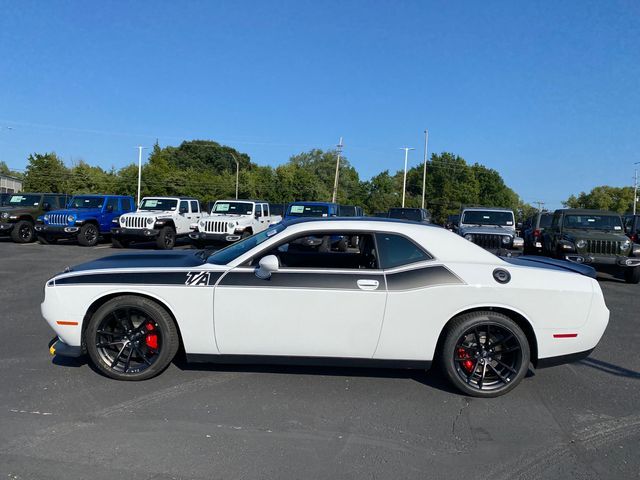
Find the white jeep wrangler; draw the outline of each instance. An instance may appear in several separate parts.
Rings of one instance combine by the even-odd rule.
[[[113,220],[114,225],[111,231],[113,246],[117,248],[127,247],[132,241],[155,241],[157,249],[173,249],[177,237],[186,236],[190,233],[190,224],[199,221],[202,215],[199,201],[193,198],[175,197],[145,197],[141,201],[137,211],[123,215]]]
[[[195,231],[189,235],[192,242],[198,249],[207,244],[226,242],[230,243],[260,232],[266,229],[271,225],[281,221],[283,217],[270,214],[269,204],[265,201],[243,200],[217,200],[213,206],[210,215],[193,224],[191,228]]]

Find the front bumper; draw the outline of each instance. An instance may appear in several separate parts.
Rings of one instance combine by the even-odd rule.
[[[53,225],[37,224],[33,227],[37,233],[42,235],[54,237],[71,237],[76,236],[80,229],[80,226],[67,226]]]
[[[640,266],[640,258],[624,256],[617,256],[611,255],[607,256],[588,254],[574,253],[564,254],[564,259],[575,263],[591,265],[596,268],[600,266],[604,267],[609,266],[616,266],[625,268],[628,267],[635,267]]]
[[[189,234],[190,240],[195,243],[216,243],[225,242],[230,243],[238,241],[242,238],[241,234],[215,233],[197,232],[193,232]]]
[[[0,223],[0,235],[6,234],[4,235],[6,235],[10,233],[13,229],[15,224],[14,223],[4,222],[5,223]]]
[[[59,356],[75,358],[82,356],[84,352],[83,351],[81,346],[71,346],[62,341],[59,337],[54,337],[49,344],[49,351],[52,356]]]
[[[139,229],[123,228],[117,227],[119,228],[111,228],[111,236],[118,238],[135,240],[133,239],[151,239],[157,237],[161,231],[158,229]]]

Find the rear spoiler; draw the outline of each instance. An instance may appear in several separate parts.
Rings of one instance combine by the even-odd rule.
[[[547,257],[535,256],[518,256],[520,257],[501,258],[505,261],[514,265],[562,270],[574,272],[591,278],[596,278],[596,270],[592,267],[587,265],[574,263],[568,261],[555,259]]]

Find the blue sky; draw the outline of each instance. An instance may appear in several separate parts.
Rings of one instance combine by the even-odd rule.
[[[347,157],[365,179],[385,169],[402,168],[404,145],[416,147],[409,160],[413,166],[422,160],[423,129],[430,129],[429,152],[452,151],[468,160],[496,168],[525,201],[543,200],[555,208],[570,194],[601,184],[630,185],[635,161],[640,161],[640,1],[542,1],[273,1],[96,2],[0,0],[0,158],[15,168],[24,168],[29,152],[55,151],[67,161],[81,158],[94,165],[119,167],[138,159],[134,145],[176,145],[185,139],[213,139],[245,151],[259,164],[278,165],[294,154],[314,147],[331,148],[343,135]]]

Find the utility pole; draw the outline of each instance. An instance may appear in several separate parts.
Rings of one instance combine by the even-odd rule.
[[[408,156],[408,152],[411,150],[415,150],[414,148],[408,147],[401,147],[400,149],[405,151],[404,166],[403,188],[402,197],[402,206],[404,209],[405,205],[405,198],[406,186],[407,170]]]
[[[236,201],[238,199],[239,183],[239,163],[236,157],[232,152],[231,155],[233,158],[236,164],[236,180],[235,197]]]
[[[141,186],[141,177],[142,155],[142,150],[147,148],[142,146],[137,146],[139,155],[138,162],[138,175],[137,196],[137,205],[139,206],[140,202]]]
[[[422,196],[422,201],[421,208],[425,209],[425,202],[426,180],[426,171],[428,155],[427,156],[428,140],[428,131],[426,128],[424,132],[425,136],[424,157],[423,175]]]
[[[638,171],[636,167],[634,170],[634,189],[633,210],[633,215],[636,215],[636,210],[637,198],[638,192],[637,194],[638,186]],[[640,163],[640,162],[635,162],[634,165],[636,165]]]
[[[339,144],[335,147],[337,147],[336,169],[335,170],[334,184],[332,198],[332,203],[336,203],[339,177],[339,171],[340,161],[343,145],[343,139],[344,138],[340,137]]]
[[[531,203],[534,203],[538,205],[538,211],[541,212],[543,207],[545,204],[545,202],[543,201],[535,201]]]

